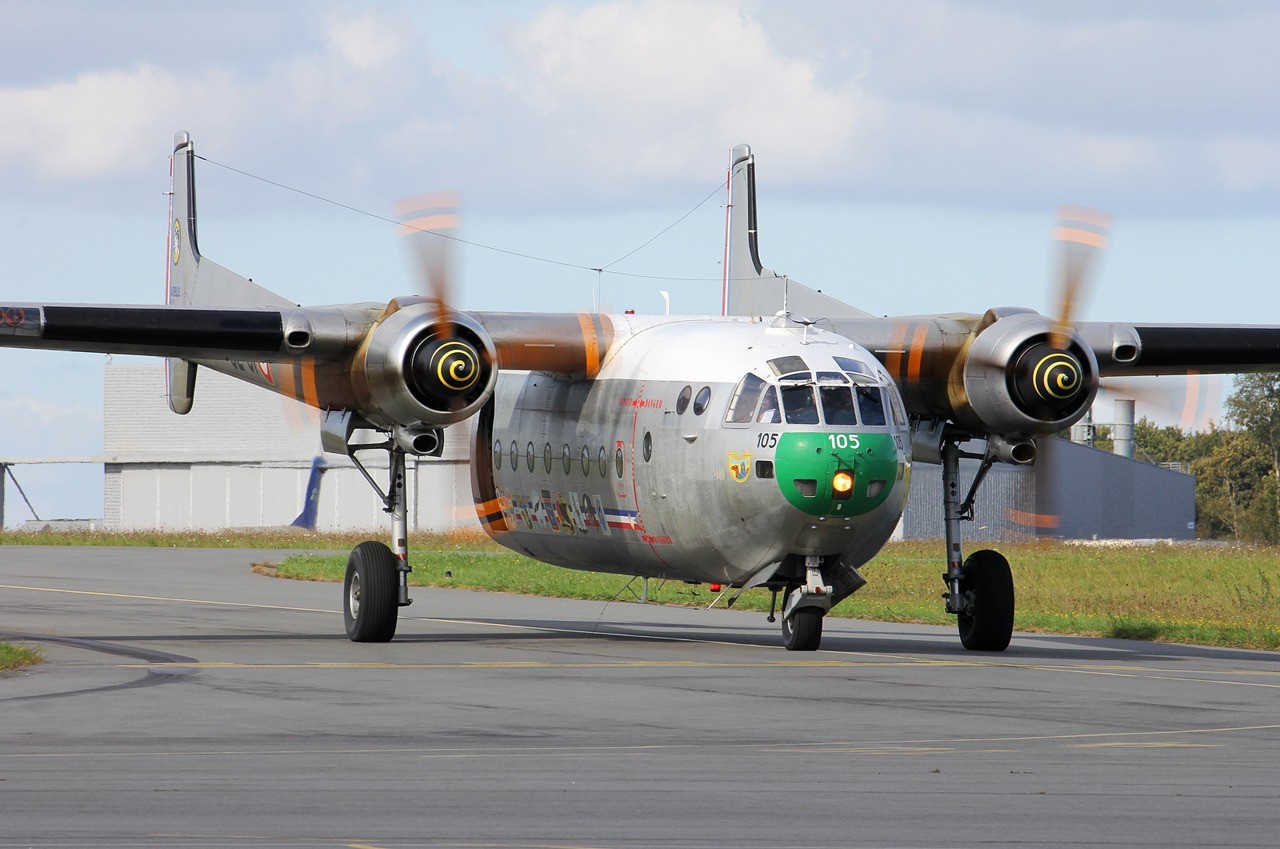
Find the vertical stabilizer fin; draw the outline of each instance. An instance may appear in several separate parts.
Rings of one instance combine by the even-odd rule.
[[[188,132],[175,133],[171,166],[170,213],[166,265],[165,304],[186,307],[292,307],[291,302],[200,256],[197,235],[194,147]],[[186,414],[192,409],[197,368],[195,364],[178,358],[166,358],[168,402],[170,409],[177,414]]]
[[[193,144],[188,133],[182,132],[175,135],[173,158],[171,166],[172,184],[166,303],[188,307],[293,307],[292,302],[202,257],[198,249],[195,178]]]
[[[722,312],[727,315],[771,316],[783,309],[815,320],[825,317],[869,317],[868,313],[795,282],[763,267],[759,257],[754,157],[748,144],[740,144],[733,148],[728,178],[729,199],[726,221],[726,236],[722,298]]]

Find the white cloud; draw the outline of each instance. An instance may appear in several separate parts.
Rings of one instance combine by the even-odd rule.
[[[870,105],[853,84],[821,85],[815,67],[804,59],[778,54],[761,25],[743,13],[739,3],[722,0],[699,2],[613,0],[579,9],[554,5],[537,16],[510,40],[511,72],[504,82],[514,104],[522,102],[531,122],[539,121],[546,155],[587,165],[597,173],[617,174],[620,162],[632,171],[630,179],[706,178],[708,155],[721,162],[732,144],[746,140],[771,149],[778,163],[789,162],[795,174],[817,173],[833,154],[853,143],[869,118]]]
[[[1208,147],[1208,158],[1223,186],[1231,191],[1246,193],[1280,189],[1280,143],[1267,140],[1227,138],[1213,141]]]
[[[401,28],[394,26],[392,21],[370,14],[352,17],[331,16],[328,22],[326,40],[331,50],[343,58],[353,67],[359,69],[368,69],[386,65],[397,58],[402,46]]]
[[[182,86],[170,73],[145,63],[129,71],[116,70],[85,73],[70,81],[26,88],[12,87],[0,89],[0,168],[17,172],[30,168],[43,178],[81,180],[107,176],[123,168],[132,169],[151,159],[158,106],[175,101]]]

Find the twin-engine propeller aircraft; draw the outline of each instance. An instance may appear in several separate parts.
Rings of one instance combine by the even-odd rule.
[[[167,357],[170,407],[178,414],[192,409],[198,367],[210,368],[305,402],[321,411],[323,449],[352,458],[392,516],[392,544],[361,542],[349,557],[343,594],[347,635],[354,641],[390,641],[400,608],[409,605],[405,456],[438,454],[447,426],[476,417],[471,471],[476,512],[484,529],[503,546],[559,566],[773,591],[787,650],[816,650],[826,612],[865,583],[858,569],[886,543],[902,515],[913,462],[941,463],[944,481],[945,601],[967,649],[1000,652],[1011,640],[1015,594],[1009,563],[994,550],[962,556],[960,522],[972,518],[975,491],[992,463],[1033,463],[1037,437],[1065,429],[1089,410],[1103,376],[1233,372],[1280,366],[1280,327],[1190,326],[1072,322],[1071,306],[1092,254],[1105,242],[1106,220],[1090,210],[1070,210],[1060,231],[1065,247],[1063,308],[1053,319],[1027,309],[996,308],[979,315],[872,316],[761,268],[757,250],[753,156],[745,145],[732,151],[723,316],[660,316],[467,312],[449,308],[445,298],[403,297],[388,303],[302,308],[202,257],[197,248],[193,145],[187,133],[175,136],[166,306],[0,304],[0,345]],[[390,470],[385,489],[369,474],[358,455],[386,451]],[[962,455],[982,460],[976,481],[962,498],[958,466]]]

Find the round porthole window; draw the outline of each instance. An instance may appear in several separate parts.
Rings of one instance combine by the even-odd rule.
[[[642,452],[645,462],[649,462],[651,460],[652,452],[652,436],[651,432],[645,431],[642,441]]]
[[[564,472],[567,476],[571,471],[571,453],[569,444],[565,443],[562,448],[562,463]]]
[[[511,467],[513,471],[518,471],[518,454],[517,443],[513,440],[510,445],[509,454]]]
[[[526,453],[527,467],[530,472],[534,471],[535,463],[534,447],[531,441],[527,443]]]
[[[688,407],[692,394],[692,390],[691,386],[685,386],[680,392],[676,401],[675,411],[678,415],[682,414]]]
[[[543,461],[544,471],[549,474],[552,468],[552,462],[551,447],[549,442],[544,444]]]
[[[500,441],[495,441],[493,448],[493,462],[495,470],[500,470],[502,467],[502,447]]]
[[[606,456],[605,450],[602,446],[598,453],[598,467],[599,475],[603,478],[607,476]]]
[[[693,411],[695,415],[702,415],[708,407],[711,396],[711,391],[709,387],[704,386],[698,393],[693,403]]]
[[[581,469],[584,476],[589,474],[590,470],[590,454],[589,449],[585,444],[581,451]]]
[[[623,476],[624,468],[624,455],[622,447],[617,447],[615,454],[615,468],[617,476],[620,480]]]

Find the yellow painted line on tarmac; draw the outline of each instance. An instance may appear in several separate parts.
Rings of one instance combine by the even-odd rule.
[[[1067,742],[1077,740],[1095,740],[1099,741],[1141,738],[1147,739],[1209,734],[1226,734],[1280,730],[1280,724],[1233,726],[1146,731],[1089,732],[1070,734],[1046,735],[999,736],[995,737],[919,739],[888,741],[879,741],[874,745],[891,746],[1018,743],[1023,742]],[[869,745],[866,741],[836,741],[821,741],[809,744],[797,743],[788,744],[789,748],[811,752],[815,752],[832,747]]]
[[[1095,749],[1102,748],[1201,748],[1220,747],[1222,744],[1211,744],[1171,741],[1169,742],[1107,742],[1076,744],[1068,748],[1076,748]]]
[[[0,585],[0,589],[29,591],[128,600],[136,600],[209,606],[216,606],[285,611],[333,614],[333,610],[285,606],[174,597],[162,597],[142,595],[43,587],[36,587],[16,585]]]
[[[910,667],[924,664],[892,662],[817,660],[726,661],[722,662],[696,661],[620,660],[591,662],[515,661],[468,661],[441,663],[339,662],[273,663],[234,662],[230,661],[133,663],[115,665],[123,669],[254,669],[275,670],[340,669],[365,670],[530,669],[686,668],[700,669],[711,668],[831,668]]]
[[[1280,677],[1280,670],[1177,670],[1120,663],[1071,665],[1036,662],[1020,662],[1016,659],[941,659],[917,656],[849,650],[823,650],[818,654],[842,658],[834,660],[720,662],[716,663],[673,661],[626,661],[579,664],[520,662],[437,664],[263,664],[208,663],[170,664],[177,668],[352,669],[507,669],[626,668],[791,668],[804,669],[831,668],[999,668],[1230,686],[1280,689],[1280,681],[1228,680],[1235,677]],[[634,632],[615,625],[605,630],[572,629],[530,624],[499,623],[481,620],[407,616],[403,618],[440,624],[574,635],[622,637],[639,640],[733,646],[737,648],[760,648],[765,644]],[[0,585],[0,589],[167,603],[336,615],[337,610],[177,597],[170,597],[18,585]],[[163,668],[166,664],[141,664],[122,668]]]

